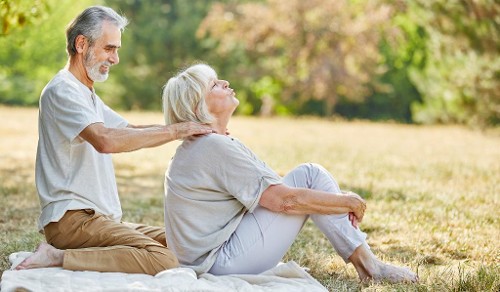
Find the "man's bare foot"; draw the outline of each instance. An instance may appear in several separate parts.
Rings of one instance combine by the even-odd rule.
[[[20,263],[14,270],[20,270],[37,268],[50,267],[58,267],[62,266],[64,257],[64,251],[56,248],[46,243],[41,243],[33,254]]]

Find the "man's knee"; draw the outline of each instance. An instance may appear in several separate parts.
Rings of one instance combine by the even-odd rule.
[[[179,262],[177,258],[174,254],[170,252],[169,254],[165,255],[162,257],[163,267],[164,269],[168,269],[175,268],[179,267]]]
[[[171,250],[165,247],[159,248],[161,247],[155,247],[150,249],[150,253],[153,258],[155,269],[157,273],[162,271],[165,270],[179,267],[179,262],[177,258]]]

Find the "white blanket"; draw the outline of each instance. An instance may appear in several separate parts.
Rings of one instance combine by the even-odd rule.
[[[86,271],[72,271],[59,268],[45,268],[17,271],[12,269],[32,253],[26,252],[19,252],[10,255],[11,270],[4,271],[0,284],[0,291],[5,292],[10,292],[20,288],[39,292],[48,291],[52,292],[57,291],[155,291],[249,291],[328,291],[323,286],[298,265],[292,261],[285,264],[281,264],[259,275],[236,275],[216,276],[206,273],[197,277],[193,270],[186,268],[179,268],[163,271],[154,276],[143,274],[109,273]]]

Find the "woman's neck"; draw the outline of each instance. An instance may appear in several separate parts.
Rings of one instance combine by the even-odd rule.
[[[229,117],[225,118],[217,117],[215,117],[215,120],[211,125],[213,129],[214,130],[215,130],[217,134],[226,135],[227,131],[227,126],[229,121]]]

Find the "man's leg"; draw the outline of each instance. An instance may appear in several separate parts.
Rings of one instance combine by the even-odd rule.
[[[166,236],[164,227],[146,225],[127,222],[123,222],[122,223],[131,228],[138,231],[163,245],[167,247]]]
[[[161,243],[161,236],[158,229],[149,231],[158,235],[159,241],[155,240],[139,231],[148,228],[137,225],[137,229],[131,228],[129,224],[117,223],[91,210],[78,210],[67,212],[59,222],[47,225],[45,229],[47,242],[59,249],[64,249],[63,268],[73,270],[88,270],[110,272],[144,273],[153,275],[168,268],[178,267],[178,261],[171,251]],[[43,246],[40,252],[53,253],[53,249]],[[35,267],[36,262],[30,264]],[[23,263],[19,266],[23,268]]]

